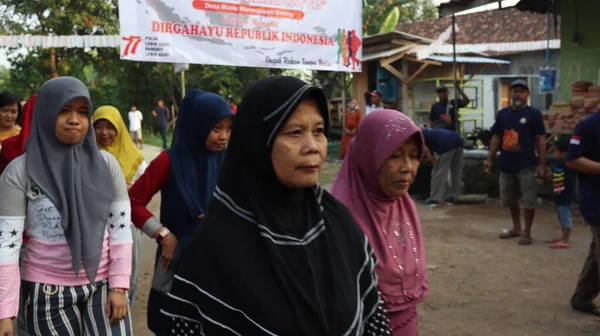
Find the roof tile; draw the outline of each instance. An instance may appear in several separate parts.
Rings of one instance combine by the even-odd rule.
[[[547,36],[547,15],[521,11],[515,8],[506,8],[456,16],[456,22],[459,29],[457,36],[457,44],[478,44],[500,42],[516,42],[545,40]],[[402,23],[397,26],[397,30],[431,39],[436,39],[446,29],[451,25],[451,17],[445,17],[440,19],[436,19],[407,23]],[[558,16],[558,38],[555,34],[553,24],[551,28],[551,39],[560,38],[560,16]]]

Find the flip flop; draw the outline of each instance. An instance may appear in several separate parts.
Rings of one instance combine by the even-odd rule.
[[[558,238],[554,239],[547,241],[547,243],[551,244],[556,243],[562,241]]]
[[[524,246],[533,244],[532,243],[532,238],[528,236],[522,236],[519,241],[518,244]]]
[[[520,233],[516,233],[511,230],[504,230],[499,236],[500,239],[508,239],[512,238],[519,237],[522,235]]]
[[[549,247],[551,249],[568,249],[570,245],[569,243],[565,243],[560,241],[550,244]]]

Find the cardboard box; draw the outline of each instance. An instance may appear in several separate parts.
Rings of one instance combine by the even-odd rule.
[[[571,113],[571,103],[562,101],[557,101],[552,104],[552,105],[550,109],[550,113],[555,114],[567,114]]]

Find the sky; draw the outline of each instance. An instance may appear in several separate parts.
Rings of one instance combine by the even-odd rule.
[[[492,4],[480,7],[470,10],[458,13],[456,14],[460,15],[463,14],[467,14],[476,12],[490,10],[499,8],[497,3]],[[503,0],[502,2],[502,6],[503,8],[515,6],[520,0]],[[433,2],[436,6],[440,4],[441,3],[449,2],[451,0],[432,0]]]
[[[459,13],[459,14],[466,14],[481,11],[496,9],[498,8],[498,3],[488,5],[484,6],[470,10]],[[0,49],[0,65],[9,68],[10,64],[8,61],[6,53],[3,49]],[[520,0],[505,0],[507,1],[502,1],[502,5],[504,8],[516,5]],[[451,0],[433,0],[434,4],[438,5],[442,3],[450,1]]]

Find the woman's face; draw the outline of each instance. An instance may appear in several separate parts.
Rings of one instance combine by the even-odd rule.
[[[379,186],[386,196],[393,198],[404,196],[408,192],[409,188],[413,182],[420,164],[420,154],[417,142],[414,136],[409,139],[386,160],[380,169],[378,175]]]
[[[107,146],[113,143],[118,135],[117,131],[115,127],[112,123],[105,119],[100,119],[94,123],[94,127],[97,141],[98,145]]]
[[[73,145],[81,142],[84,138],[88,130],[90,121],[88,111],[88,104],[86,98],[80,97],[68,102],[57,116],[55,128],[55,134],[57,139],[62,143],[68,145]]]
[[[11,105],[7,105],[0,107],[0,127],[5,128],[10,128],[14,126],[17,118],[18,116],[18,107],[17,103]]]
[[[226,117],[217,123],[211,131],[206,139],[205,146],[207,150],[214,152],[219,152],[223,150],[227,145],[231,134],[233,118],[231,117]]]
[[[272,150],[272,162],[277,179],[289,188],[305,188],[314,186],[318,181],[327,153],[327,139],[325,135],[325,122],[314,99],[307,98],[303,100],[293,113],[286,123],[279,131],[275,139]]]

